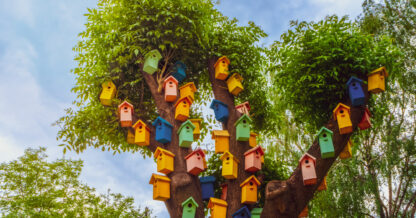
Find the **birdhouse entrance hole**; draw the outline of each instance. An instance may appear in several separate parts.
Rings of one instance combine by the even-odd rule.
[[[192,206],[191,202],[190,204],[189,202],[188,207],[191,208]]]
[[[324,133],[323,136],[324,137],[328,136]]]
[[[253,182],[248,183],[250,184],[251,187],[253,184]]]
[[[229,157],[227,157],[226,160],[229,160]]]
[[[342,110],[340,110],[340,113],[343,114],[345,112]]]
[[[308,164],[309,162],[309,160],[305,160],[305,163]]]

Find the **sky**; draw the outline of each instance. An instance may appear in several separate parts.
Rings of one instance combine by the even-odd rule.
[[[62,151],[56,138],[58,127],[51,125],[64,114],[64,109],[70,107],[75,95],[69,91],[75,82],[70,70],[75,67],[76,63],[73,59],[75,54],[72,50],[78,39],[78,34],[84,30],[86,8],[94,8],[98,0],[0,0],[0,158],[0,162],[6,162],[21,156],[26,148],[43,146],[48,148],[47,152],[50,160],[63,157]],[[91,186],[96,188],[98,192],[105,193],[107,189],[133,197],[138,205],[150,207],[157,217],[169,217],[163,202],[152,200],[152,189],[148,182],[152,173],[156,171],[156,166],[151,158],[143,159],[140,155],[125,153],[114,155],[110,152],[104,152],[90,148],[81,154],[67,153],[65,158],[82,159],[84,164],[81,180]],[[318,21],[328,15],[336,14],[340,16],[348,15],[353,19],[361,13],[362,0],[289,0],[220,0],[220,4],[216,6],[225,16],[237,18],[242,26],[252,20],[270,35],[263,41],[264,45],[269,45],[288,29],[290,20]]]

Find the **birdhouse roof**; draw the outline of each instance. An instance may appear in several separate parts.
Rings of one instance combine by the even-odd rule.
[[[112,88],[116,88],[115,84],[111,81],[107,81],[102,83],[102,88],[104,88],[108,86],[111,86]]]
[[[149,184],[154,184],[154,182],[160,180],[169,182],[172,180],[166,176],[155,174],[153,173],[151,178],[149,182]]]
[[[204,158],[205,158],[205,154],[202,149],[198,147],[198,148],[189,154],[185,157],[186,160],[190,158],[192,156],[198,153]]]
[[[125,107],[126,106],[131,108],[132,109],[133,109],[133,105],[126,101],[123,101],[122,103],[118,105],[118,110],[120,114],[120,110],[123,108],[121,107]],[[133,115],[134,111],[134,110],[132,110],[131,112]]]
[[[323,132],[327,132],[328,134],[333,135],[333,132],[330,130],[324,127],[322,127],[317,134],[317,136],[320,136]]]
[[[192,92],[196,92],[197,90],[197,89],[194,83],[193,82],[189,82],[179,88],[180,89],[181,89],[185,88],[189,86],[191,88]]]
[[[366,106],[365,111],[371,118],[372,115],[368,108]]]
[[[188,120],[183,123],[181,125],[177,132],[179,134],[184,127],[188,126],[192,128],[192,132],[195,128],[195,125],[190,121]]]
[[[239,82],[243,81],[243,79],[241,75],[237,73],[235,73],[231,75],[228,80],[231,79],[235,79],[241,81]]]
[[[251,181],[252,182],[254,182],[257,186],[261,184],[259,180],[258,182],[258,179],[253,175],[249,177],[244,181],[240,184],[240,187],[242,187]]]
[[[258,136],[258,134],[253,132],[250,132],[250,136]]]
[[[346,104],[339,103],[333,111],[333,115],[335,120],[336,118],[336,114],[338,110],[339,109],[343,108],[347,110],[349,114],[350,109],[351,108],[345,105]]]
[[[140,124],[144,126],[146,129],[150,131],[150,127],[149,129],[148,126],[141,120],[140,120],[136,121],[136,122],[133,126],[134,129],[138,128]]]
[[[152,124],[154,126],[155,126],[160,122],[165,124],[172,128],[174,127],[167,121],[159,116],[159,117],[156,118]]]
[[[187,119],[189,120],[193,123],[197,123],[201,124],[202,120],[203,119]]]
[[[234,107],[237,109],[242,107],[246,107],[248,110],[249,112],[250,110],[251,109],[248,101],[245,102],[240,104]]]
[[[158,149],[156,149],[154,154],[154,158],[158,158],[161,153],[162,153],[169,156],[174,157],[176,156],[171,152],[167,150],[163,149],[159,147],[156,148]]]
[[[213,130],[212,133],[212,139],[215,139],[215,136],[229,137],[230,136],[228,130]]]
[[[216,181],[216,178],[213,176],[207,176],[205,177],[200,177],[199,180],[200,178],[200,183],[212,183]]]
[[[250,124],[252,121],[252,120],[247,114],[243,114],[235,123],[234,126],[238,125],[238,124],[244,120],[247,120]]]
[[[300,158],[299,162],[301,162],[303,159],[308,157],[311,158],[315,165],[316,161],[316,158],[311,155],[307,153],[306,153]]]
[[[227,202],[223,200],[211,197],[210,199],[207,207],[210,208],[211,208],[215,205],[220,205],[226,207],[228,206]]]
[[[190,203],[197,207],[199,206],[195,200],[194,200],[192,196],[190,197],[182,203],[182,207],[183,207],[188,204]]]
[[[376,73],[380,73],[384,75],[386,77],[388,77],[388,73],[385,67],[383,67],[385,66],[378,68],[375,70],[369,73],[368,76]]]
[[[158,50],[156,49],[149,51],[145,56],[145,58],[149,58],[151,56],[155,56],[155,58],[159,60],[160,58],[161,60],[162,56]]]
[[[163,87],[165,87],[166,83],[170,81],[174,82],[177,86],[178,85],[178,81],[175,77],[171,76],[168,77],[164,80]]]
[[[226,107],[228,106],[224,103],[218,100],[214,99],[213,100],[211,103],[210,108],[213,109],[215,108],[213,107],[217,104],[221,105],[225,107]]]
[[[230,60],[225,56],[223,56],[219,58],[216,62],[214,66],[215,67],[222,61],[224,60],[227,64],[228,66],[230,64]]]
[[[262,155],[264,155],[264,151],[261,146],[257,146],[248,150],[244,153],[245,156],[249,154],[257,151],[258,152]]]
[[[186,96],[184,97],[180,97],[182,98],[178,99],[174,106],[175,106],[175,108],[184,100],[188,101],[188,104],[191,105],[193,103],[192,98],[188,97],[190,96]]]
[[[186,69],[186,65],[181,61],[177,61],[176,63],[175,61],[175,66],[176,68],[179,64],[181,68]]]
[[[357,82],[361,84],[363,83],[363,80],[360,79],[354,76],[351,76],[349,80],[348,80],[346,84],[347,88],[352,82]]]
[[[234,213],[232,215],[233,217],[243,213],[247,213],[245,214],[249,215],[251,214],[248,208],[246,207],[248,206],[244,206],[238,210]]]
[[[239,163],[239,160],[233,155],[228,151],[226,151],[223,153],[224,154],[220,156],[220,160],[223,160],[227,157],[229,157],[233,159],[238,163]]]
[[[263,208],[253,208],[251,212],[252,215],[260,215],[262,212]]]

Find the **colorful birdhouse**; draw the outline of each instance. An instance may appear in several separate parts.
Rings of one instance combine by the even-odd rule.
[[[202,200],[208,200],[212,197],[214,197],[214,185],[216,178],[213,176],[207,176],[205,177],[200,177],[200,181],[202,193]]]
[[[255,172],[261,170],[261,156],[265,155],[263,149],[259,146],[256,147],[251,149],[250,149],[244,153],[245,159],[245,169],[246,171],[254,173]]]
[[[172,75],[178,82],[182,82],[186,77],[186,66],[183,62],[179,61],[177,61],[174,66],[174,73],[173,71]]]
[[[244,206],[238,210],[234,213],[232,215],[233,218],[251,218],[251,215],[249,209],[248,210],[247,206]]]
[[[179,138],[179,146],[189,148],[191,145],[193,141],[194,135],[193,137],[193,132],[195,128],[191,121],[187,120],[186,122],[182,123],[182,124],[178,130]]]
[[[303,180],[304,185],[315,185],[317,182],[316,172],[315,170],[316,158],[311,155],[307,153],[303,155],[300,160],[301,167]]]
[[[350,99],[353,106],[357,106],[364,105],[365,103],[365,95],[362,86],[363,81],[362,80],[357,78],[357,77],[352,76],[348,81],[347,83],[346,83],[349,96]]]
[[[140,146],[146,146],[150,145],[150,130],[147,126],[142,120],[138,120],[133,126],[133,127],[135,130],[135,134],[134,143]]]
[[[193,175],[197,176],[197,175],[205,170],[205,155],[202,149],[198,148],[192,152],[185,157],[187,168],[187,172]]]
[[[121,127],[131,127],[132,125],[132,120],[134,112],[133,105],[129,103],[126,101],[125,101],[119,105],[118,108],[119,117],[121,125]]]
[[[173,102],[176,100],[177,96],[177,92],[178,82],[173,76],[169,76],[169,77],[165,79],[163,86],[165,92],[164,97],[165,95],[165,101],[168,102]]]
[[[256,147],[257,145],[257,138],[258,134],[253,132],[250,132],[249,145],[252,147]]]
[[[244,90],[242,83],[241,83],[243,79],[238,73],[234,73],[234,74],[230,76],[227,80],[227,84],[229,92],[235,96],[237,96],[240,92]]]
[[[248,178],[242,183],[240,185],[241,189],[242,187],[241,198],[241,203],[244,204],[255,204],[257,201],[257,194],[258,196],[257,190],[257,186],[259,186],[261,184],[254,175],[253,175]]]
[[[228,66],[230,64],[230,60],[225,56],[221,56],[216,62],[214,66],[215,70],[215,79],[221,80],[225,80],[228,76],[229,75]]]
[[[190,107],[192,103],[192,99],[190,97],[186,96],[185,97],[181,97],[175,104],[175,119],[183,122],[187,120],[189,116],[190,111]]]
[[[221,162],[222,160],[222,176],[226,178],[227,179],[236,179],[238,174],[238,166],[239,162],[237,158],[234,157],[229,151],[225,151],[221,157],[220,158]]]
[[[244,114],[235,122],[237,123],[234,124],[236,128],[236,139],[239,141],[249,141],[250,135],[250,125],[252,121],[250,117],[248,115]]]
[[[322,127],[317,134],[318,139],[320,147],[321,155],[322,159],[335,157],[335,153],[332,138],[333,132],[330,130],[324,127]]]
[[[164,201],[170,198],[170,185],[171,179],[170,179],[166,176],[156,174],[152,174],[152,176],[149,182],[149,184],[152,184],[153,186],[153,199],[156,200]]]
[[[385,91],[385,81],[388,76],[388,73],[385,67],[381,67],[377,69],[368,74],[368,91],[372,93],[377,93]]]
[[[341,103],[339,103],[333,111],[333,115],[335,120],[337,120],[340,134],[347,134],[352,132],[353,130],[352,123],[350,117],[350,107],[347,106]]]
[[[156,159],[157,167],[157,172],[163,173],[167,175],[168,174],[174,171],[174,159],[175,155],[171,152],[167,150],[157,147],[157,148],[154,154],[154,158]]]
[[[226,151],[229,151],[229,140],[230,136],[227,130],[213,130],[212,133],[212,139],[215,139],[215,153],[222,153]]]
[[[159,116],[154,121],[152,125],[155,127],[155,140],[163,144],[169,143],[171,140],[172,130],[173,126],[167,121]]]
[[[134,133],[130,130],[128,130],[127,133],[127,143],[130,144],[134,144],[135,142],[135,137]]]
[[[188,82],[190,83],[187,83],[179,88],[180,92],[180,97],[182,98],[188,96],[193,102],[194,100],[194,94],[197,90],[195,84],[192,82]]]
[[[346,146],[345,146],[343,150],[339,155],[340,158],[342,159],[346,159],[352,157],[352,150],[351,152],[352,143],[351,139],[349,139]]]
[[[228,184],[221,184],[221,198],[222,200],[226,200],[227,198]]]
[[[318,187],[317,190],[320,191],[327,190],[327,187],[326,176],[325,176],[321,183]]]
[[[260,218],[263,208],[253,208],[251,211],[251,218]]]
[[[226,201],[220,199],[214,198],[210,198],[209,202],[207,206],[210,210],[211,218],[225,218],[226,216],[227,207],[228,205]]]
[[[149,74],[152,74],[157,71],[158,67],[158,63],[162,56],[159,52],[159,51],[155,49],[149,52],[145,55],[145,61],[143,67],[143,71]]]
[[[220,121],[221,122],[226,122],[227,120],[229,115],[228,106],[224,103],[218,100],[214,99],[211,104],[210,107],[210,108],[214,110],[214,112],[216,120]]]
[[[195,127],[194,131],[193,132],[193,136],[194,140],[196,140],[200,138],[200,132],[202,119],[189,119]]]
[[[305,206],[305,207],[301,212],[298,217],[299,218],[303,218],[308,217],[308,206]]]
[[[247,114],[249,117],[250,106],[248,101],[245,102],[236,106],[235,107],[238,112],[242,114]]]
[[[196,209],[199,205],[197,203],[193,198],[194,197],[190,197],[182,203],[183,210],[182,217],[183,218],[193,218],[195,217]]]
[[[358,123],[358,128],[359,126],[360,130],[364,130],[370,128],[372,126],[370,116],[371,118],[371,114],[367,107],[366,106],[365,111],[361,120],[359,124]]]
[[[111,106],[112,104],[112,99],[115,97],[116,93],[116,88],[115,84],[111,81],[107,81],[107,82],[102,83],[102,91],[100,95],[100,100],[101,104],[107,106]]]

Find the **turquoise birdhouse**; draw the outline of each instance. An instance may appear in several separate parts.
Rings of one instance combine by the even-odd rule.
[[[179,137],[179,146],[189,148],[191,145],[193,141],[193,132],[195,128],[195,126],[191,121],[187,120],[186,122],[182,123],[178,131]]]
[[[182,82],[186,77],[186,66],[183,62],[179,61],[177,61],[174,66],[174,73],[173,71],[172,75],[178,82]]]
[[[162,56],[157,49],[151,51],[145,55],[145,61],[143,67],[143,71],[144,71],[149,74],[152,74],[157,71],[158,67],[158,63]]]
[[[197,203],[193,198],[194,197],[190,197],[182,203],[183,210],[182,217],[183,218],[193,218],[195,217],[196,209],[199,205]]]
[[[327,158],[331,158],[335,156],[335,153],[332,138],[333,132],[330,130],[324,127],[322,127],[317,134],[317,135],[319,142],[321,152],[321,156],[323,159]]]
[[[249,141],[250,135],[250,126],[252,121],[250,117],[246,114],[243,114],[236,122],[234,125],[236,126],[236,139],[239,141]]]

